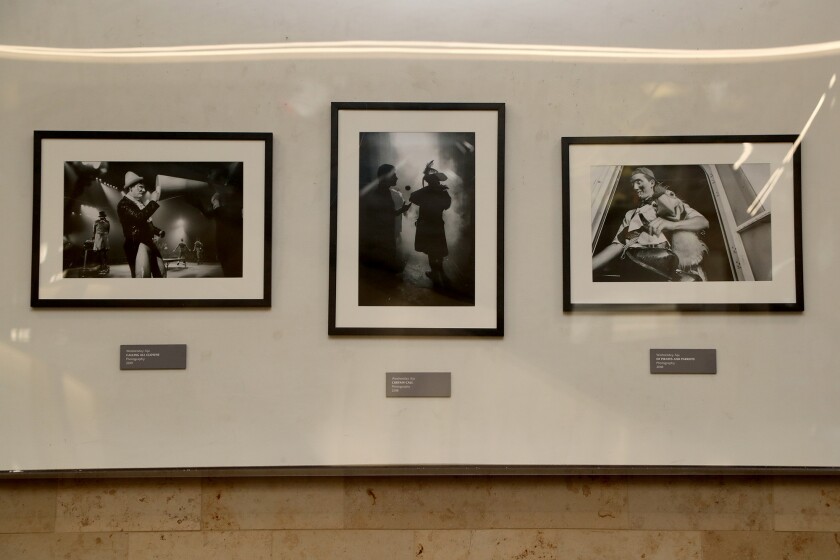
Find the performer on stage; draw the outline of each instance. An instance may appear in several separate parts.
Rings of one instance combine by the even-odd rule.
[[[203,260],[203,244],[200,239],[196,239],[194,243],[193,251],[196,256],[196,263],[200,265]]]
[[[189,251],[188,247],[183,238],[182,238],[176,248],[178,255],[178,262],[182,262],[185,269],[187,266],[187,254]]]
[[[423,172],[424,187],[410,195],[409,201],[419,207],[419,216],[417,221],[414,247],[416,251],[426,253],[429,261],[430,270],[426,272],[426,276],[430,278],[436,288],[446,287],[449,282],[444,272],[443,262],[445,257],[449,254],[444,225],[443,212],[451,206],[451,198],[447,191],[448,187],[441,183],[447,180],[447,175],[431,167],[434,161],[430,161],[426,166]]]
[[[94,242],[93,249],[96,253],[98,257],[100,265],[100,273],[107,273],[110,268],[108,262],[108,254],[110,246],[109,239],[110,223],[105,212],[100,210],[98,219],[94,222],[93,233]]]
[[[130,171],[125,174],[124,195],[116,207],[125,238],[124,247],[132,277],[148,278],[153,277],[162,277],[163,259],[154,242],[153,235],[162,231],[151,222],[151,217],[159,207],[160,192],[157,188],[150,193],[148,202],[143,202],[143,196],[147,192],[142,177]]]

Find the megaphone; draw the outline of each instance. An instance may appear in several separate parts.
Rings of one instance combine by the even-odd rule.
[[[206,182],[163,175],[157,175],[155,181],[156,189],[159,189],[161,193],[161,200],[187,195],[209,196],[212,192],[210,185]]]

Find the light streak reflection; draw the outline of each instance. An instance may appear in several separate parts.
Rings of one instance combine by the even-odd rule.
[[[0,58],[22,58],[48,60],[85,61],[121,61],[138,60],[246,57],[359,56],[400,56],[505,57],[540,59],[582,58],[587,59],[619,59],[623,61],[698,61],[763,60],[796,57],[810,57],[840,54],[840,41],[788,46],[744,49],[709,49],[703,50],[681,49],[511,44],[413,41],[340,41],[326,42],[267,43],[109,48],[62,48],[19,45],[0,45]]]
[[[823,105],[826,99],[826,93],[823,93],[818,101],[816,106],[802,130],[785,156],[781,164],[771,175],[767,182],[759,192],[754,200],[748,208],[747,211],[751,216],[755,216],[767,199],[783,174],[785,166],[789,164],[805,136],[806,136],[812,124]],[[832,88],[836,80],[836,74],[833,74],[829,82],[828,89]]]
[[[753,151],[753,144],[748,142],[743,144],[744,150],[739,158],[733,165],[733,169],[738,170],[741,166],[749,157]]]

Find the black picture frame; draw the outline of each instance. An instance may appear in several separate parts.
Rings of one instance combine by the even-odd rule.
[[[333,102],[331,106],[331,173],[329,335],[466,336],[504,336],[504,144],[505,104],[501,103],[429,103]],[[386,186],[376,177],[382,165],[393,163],[391,194],[395,218],[388,218]],[[431,203],[435,190],[445,189],[450,205],[442,211]],[[392,220],[397,228],[393,244],[387,229]],[[443,219],[444,224],[430,228],[431,221]],[[414,184],[396,188],[396,180]],[[421,207],[425,218],[418,218]]]
[[[795,135],[733,135],[721,136],[603,137],[565,137],[562,141],[563,266],[563,312],[590,311],[713,311],[800,312],[804,310],[801,203],[801,138]],[[648,247],[660,240],[665,242],[652,249]],[[651,188],[655,195],[646,198]]]
[[[235,132],[34,131],[34,197],[33,204],[31,306],[35,308],[242,307],[271,307],[272,166],[273,140],[272,133]],[[129,219],[120,204],[124,202],[123,187],[140,181],[152,192],[159,184],[163,196],[149,219],[155,228],[125,222],[126,235],[121,218]],[[155,250],[146,243],[126,240],[146,236],[150,230],[154,232]],[[101,234],[94,225],[104,212],[109,231]],[[150,256],[131,267],[129,255],[134,251]],[[138,205],[149,204],[148,191]],[[165,281],[141,277],[147,272]],[[167,229],[171,242],[165,243]]]

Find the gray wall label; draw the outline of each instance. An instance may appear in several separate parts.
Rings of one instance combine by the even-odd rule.
[[[386,372],[386,397],[451,397],[451,372]]]
[[[120,345],[120,370],[126,370],[185,369],[186,369],[186,358],[187,346],[183,344],[172,344],[168,345]]]
[[[717,374],[716,349],[650,349],[650,373]]]

